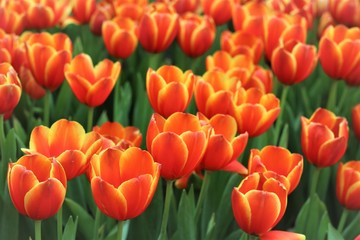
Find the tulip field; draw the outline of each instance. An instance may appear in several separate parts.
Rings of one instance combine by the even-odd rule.
[[[15,240],[29,239],[40,240],[244,240],[360,240],[360,0],[42,0],[0,0],[0,240]]]

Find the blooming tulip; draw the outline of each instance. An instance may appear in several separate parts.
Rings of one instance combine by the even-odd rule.
[[[156,53],[161,52],[167,49],[171,44],[175,38],[178,32],[179,24],[179,18],[177,14],[174,9],[164,3],[156,2],[150,4],[146,7],[145,12],[140,20],[139,25],[139,34],[138,38],[140,43],[145,50],[152,53]]]
[[[16,72],[13,68],[9,63],[0,63],[0,103],[1,101],[0,108],[0,115],[4,115],[5,119],[10,116],[20,100],[21,94],[22,89],[20,81]]]
[[[294,190],[299,183],[303,169],[303,157],[299,154],[292,153],[288,150],[284,148],[275,146],[267,146],[260,150],[256,149],[252,149],[251,152],[248,163],[249,173],[260,172],[272,171],[280,175],[284,176],[288,179],[291,187],[287,189],[289,194]]]
[[[89,23],[90,28],[91,32],[95,35],[101,35],[102,33],[102,26],[105,21],[110,20],[115,16],[115,13],[112,4],[109,3],[105,1],[101,1],[96,4],[96,6],[95,10],[91,16]]]
[[[314,46],[305,44],[294,40],[290,40],[282,45],[281,43],[274,51],[272,55],[271,62],[271,66],[274,73],[279,81],[284,84],[289,85],[299,83],[303,81],[311,74],[315,67],[317,63],[316,47]]]
[[[64,72],[65,72],[65,76],[73,92],[77,98],[80,102],[87,105],[91,107],[95,107],[100,105],[104,103],[104,102],[110,94],[120,74],[121,66],[119,62],[114,63],[107,59],[102,60],[94,67],[91,57],[86,54],[82,53],[73,58],[73,59],[70,63],[65,65]]]
[[[235,1],[233,0],[203,0],[201,1],[203,9],[203,10],[205,14],[210,16],[213,18],[216,25],[222,25],[226,23],[231,19],[232,15],[232,10],[235,3]]]
[[[41,154],[47,157],[56,157],[56,158],[64,168],[68,181],[84,173],[93,154],[94,154],[99,150],[101,142],[99,141],[96,133],[90,133],[86,134],[84,128],[78,123],[74,121],[69,121],[65,119],[61,119],[57,121],[49,128],[45,126],[38,126],[33,129],[30,136],[30,140],[29,149],[23,149],[26,154]]]
[[[249,234],[253,234],[260,235],[266,233],[278,223],[284,214],[287,204],[287,191],[283,184],[273,178],[266,178],[260,173],[254,173],[243,179],[239,186],[234,188],[232,192],[232,207],[234,216],[237,223],[243,231]]]
[[[135,147],[131,147],[124,151],[110,148],[93,157],[91,161],[91,187],[94,199],[96,204],[101,211],[108,216],[117,220],[127,220],[138,216],[144,211],[150,203],[156,190],[160,174],[160,164],[154,162],[153,158],[148,152]]]
[[[356,26],[360,27],[360,4],[358,0],[329,0],[328,3],[328,9],[334,19],[339,23],[344,24],[348,26]]]
[[[306,238],[306,236],[302,234],[291,232],[282,231],[278,230],[273,230],[260,235],[259,238],[261,240],[294,240],[305,240]]]
[[[184,53],[191,57],[197,57],[205,53],[211,46],[215,38],[216,28],[215,24],[210,16],[200,16],[194,13],[184,13],[180,18],[179,25],[179,29],[177,37],[178,42],[180,46]]]
[[[200,0],[155,0],[158,2],[163,2],[173,7],[179,15],[181,15],[188,12],[197,13],[200,7]]]
[[[360,103],[358,104],[352,108],[352,122],[353,130],[355,134],[355,135],[360,142]]]
[[[80,24],[87,23],[91,20],[90,19],[96,8],[96,0],[75,0],[74,2],[73,0],[72,13],[73,16]]]
[[[15,163],[9,163],[8,174],[8,184],[10,196],[15,207],[19,212],[35,220],[40,220],[49,218],[56,214],[61,207],[65,197],[67,181],[64,169],[54,157],[50,159],[40,154],[35,154],[33,155],[26,155],[22,157]]]
[[[348,123],[346,119],[342,117],[338,117],[333,113],[328,110],[322,108],[318,108],[309,119],[301,116],[301,124],[302,128],[301,135],[301,143],[303,152],[308,161],[312,164],[320,168],[333,165],[339,161],[345,153],[347,146],[349,132]]]
[[[116,16],[127,18],[131,18],[133,21],[138,22],[143,14],[144,12],[144,8],[148,5],[149,1],[147,0],[113,0],[109,2],[111,2],[116,14]]]
[[[239,54],[233,57],[227,52],[225,51],[221,50],[217,51],[212,55],[207,56],[206,61],[206,70],[210,70],[215,68],[219,68],[226,72],[233,70],[235,68],[243,68],[248,69],[249,72],[252,72],[255,68],[255,66],[250,56],[241,54]]]
[[[358,201],[360,196],[360,161],[349,161],[344,164],[340,162],[338,168],[336,180],[336,194],[337,198],[341,205],[348,209],[353,210],[360,210],[360,202]]]
[[[0,7],[0,29],[4,30],[7,33],[13,33],[19,35],[20,35],[23,30],[25,27],[25,10],[23,6],[22,5],[23,3],[19,0],[15,0],[11,1],[3,1],[3,5],[1,6]]]
[[[156,113],[153,114],[150,121],[146,137],[146,142],[147,148],[153,156],[155,161],[161,164],[161,176],[168,180],[174,180],[190,174],[195,168],[201,159],[205,151],[207,143],[206,138],[206,133],[202,128],[199,120],[196,116],[186,113],[176,112],[166,119]]]
[[[147,72],[146,81],[146,88],[148,97],[151,105],[154,111],[165,117],[167,117],[176,112],[183,112],[187,108],[190,103],[193,93],[193,88],[195,83],[196,77],[191,70],[184,72],[179,68],[175,66],[169,65],[165,65],[154,71],[153,69],[149,68]]]

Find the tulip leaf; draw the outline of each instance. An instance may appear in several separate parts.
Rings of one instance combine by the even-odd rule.
[[[205,237],[205,240],[209,240],[217,238],[215,236],[216,223],[215,222],[215,214],[212,214],[212,215],[208,223],[207,229]]]
[[[19,216],[20,216],[18,212],[14,207],[9,195],[8,189],[7,186],[2,197],[0,195],[0,239],[19,239]]]
[[[55,109],[57,110],[53,111],[55,119],[68,118],[71,114],[70,110],[73,110],[72,105],[74,97],[74,95],[69,85],[66,80],[62,83],[59,93],[57,96],[54,108]]]
[[[114,94],[113,117],[114,121],[119,122],[124,126],[128,126],[129,125],[130,115],[132,104],[132,92],[131,87],[129,82],[125,82],[124,85],[120,86],[120,82],[119,79],[115,86],[114,93]]]
[[[281,132],[281,134],[279,138],[278,146],[280,146],[286,148],[287,148],[288,144],[289,134],[289,125],[287,124],[285,124]]]
[[[69,208],[73,215],[74,216],[76,216],[79,220],[79,225],[78,225],[80,233],[85,236],[86,239],[92,239],[92,233],[93,233],[92,229],[94,229],[94,219],[90,216],[88,212],[77,203],[71,199],[67,198],[66,198],[64,204]]]
[[[340,232],[331,225],[331,223],[329,223],[328,226],[327,240],[344,240],[344,239]]]
[[[76,238],[77,227],[78,221],[78,217],[75,218],[75,221],[74,221],[72,216],[70,216],[66,225],[65,226],[63,233],[63,235],[62,239],[65,240],[75,240]]]
[[[359,215],[357,211],[354,211],[354,213],[351,212],[349,215],[349,217],[352,221],[346,226],[343,232],[343,235],[345,239],[353,239],[360,234],[360,213]],[[355,217],[351,218],[352,214],[354,214]]]
[[[27,147],[28,137],[26,132],[20,122],[17,118],[14,118],[13,121],[15,131],[16,135],[16,138],[19,146],[17,147],[22,148],[23,148]]]
[[[246,233],[245,233],[240,229],[238,229],[234,231],[228,235],[225,239],[226,240],[247,240],[248,237]]]

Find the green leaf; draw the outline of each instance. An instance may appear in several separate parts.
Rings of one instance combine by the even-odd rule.
[[[57,109],[57,111],[53,111],[54,117],[56,119],[67,118],[71,115],[71,111],[69,110],[73,110],[72,104],[75,97],[67,81],[65,79],[60,88],[59,94],[57,96],[55,104],[54,109]]]
[[[8,190],[6,185],[6,187],[2,198],[0,195],[0,239],[19,239],[19,216],[20,216],[18,212],[14,207],[12,202],[10,198]]]
[[[283,128],[279,139],[279,143],[278,145],[282,147],[287,148],[288,144],[289,134],[289,128],[288,124],[285,124]]]
[[[65,226],[62,239],[65,240],[74,240],[76,239],[77,227],[78,221],[78,217],[75,218],[75,221],[74,221],[72,216],[70,216],[66,225]]]
[[[336,230],[331,224],[330,222],[328,225],[328,235],[327,240],[344,240],[344,239],[341,234],[341,233]]]
[[[133,96],[131,87],[129,82],[125,82],[124,86],[119,87],[120,83],[118,80],[115,90],[114,107],[113,111],[114,117],[114,121],[120,122],[122,125],[127,126],[129,125],[130,116],[130,112],[132,105],[132,100]]]
[[[19,148],[23,148],[27,147],[28,137],[28,135],[18,119],[14,117],[13,122],[16,135],[16,138],[18,142]]]
[[[347,225],[343,232],[343,235],[345,239],[353,239],[360,234],[360,215],[357,210],[353,212],[350,212],[349,217],[349,218],[353,220]],[[354,213],[355,217],[353,218],[351,217]]]
[[[215,231],[216,227],[215,218],[215,214],[212,214],[212,215],[208,223],[205,239],[206,240],[216,239],[215,238]]]
[[[69,208],[73,215],[77,217],[79,220],[79,229],[80,233],[84,235],[86,239],[92,239],[92,233],[93,233],[92,229],[94,229],[94,219],[89,215],[87,211],[74,201],[68,198],[66,198],[64,204]]]

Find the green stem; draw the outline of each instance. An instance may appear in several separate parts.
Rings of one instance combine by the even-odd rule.
[[[319,179],[321,168],[316,167],[313,173],[312,179],[311,181],[310,196],[313,196],[316,192],[317,186]]]
[[[100,208],[96,208],[96,212],[95,219],[94,228],[93,239],[96,240],[98,239],[99,233],[99,227],[101,219],[101,213],[99,209]]]
[[[95,109],[94,107],[89,107],[88,111],[87,126],[87,132],[88,132],[92,131],[93,123],[94,108]]]
[[[341,216],[337,230],[341,233],[343,231],[346,221],[347,217],[349,213],[349,211],[348,210],[344,208]]]
[[[122,238],[122,234],[123,230],[124,221],[119,221],[118,224],[117,235],[116,239],[119,240],[123,239]]]
[[[62,240],[63,231],[62,227],[63,227],[62,219],[63,221],[62,216],[62,206],[57,213],[57,238],[58,240]]]
[[[35,220],[35,240],[41,240],[41,220]]]
[[[338,84],[337,80],[332,80],[332,84],[331,85],[329,94],[327,103],[326,108],[331,111],[335,111],[336,106],[337,90],[337,84]]]
[[[201,187],[199,196],[198,201],[196,206],[195,215],[195,224],[197,224],[200,218],[200,217],[204,203],[204,201],[208,191],[210,180],[210,172],[206,170],[204,175],[203,182]]]
[[[48,90],[47,90],[44,98],[44,102],[43,119],[43,123],[45,126],[49,126],[50,116],[50,106],[51,96],[51,92]]]
[[[162,221],[160,232],[158,239],[159,240],[167,240],[167,227],[169,214],[171,201],[173,193],[173,181],[169,181],[168,179],[166,187],[166,193],[164,207]]]

